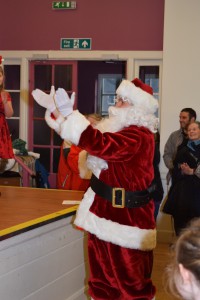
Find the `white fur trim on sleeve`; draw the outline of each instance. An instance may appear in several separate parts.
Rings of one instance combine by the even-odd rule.
[[[79,142],[80,137],[83,131],[87,128],[90,123],[78,110],[74,110],[72,114],[68,116],[66,120],[61,124],[61,132],[60,134],[63,139],[71,141],[73,144],[77,145]]]
[[[95,194],[90,187],[85,194],[83,200],[82,200],[77,212],[76,218],[74,223],[78,226],[95,235],[100,239],[126,248],[137,249],[147,251],[154,249],[156,245],[156,229],[142,229],[137,227],[122,225],[116,222],[111,221],[104,218],[101,218],[94,214],[89,211],[90,207],[94,200]]]

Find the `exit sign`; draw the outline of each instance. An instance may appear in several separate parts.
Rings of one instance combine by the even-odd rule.
[[[65,9],[75,9],[76,7],[76,1],[69,1],[65,2],[52,2],[52,9],[58,10]]]
[[[70,49],[79,50],[90,50],[91,48],[91,38],[76,38],[72,39],[62,38],[61,41],[61,49],[66,50],[72,50]]]

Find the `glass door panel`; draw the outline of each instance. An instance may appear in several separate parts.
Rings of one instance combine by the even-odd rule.
[[[37,104],[37,102],[33,100],[33,98],[30,94],[29,119],[29,125],[30,130],[29,135],[29,145],[35,152],[40,153],[40,161],[45,167],[49,173],[49,182],[51,188],[56,188],[56,178],[59,160],[60,147],[62,140],[57,133],[56,133],[50,128],[49,128],[44,119],[45,111],[46,109]],[[37,88],[43,91],[48,94],[50,93],[51,87],[53,84],[56,90],[58,87],[63,88],[71,95],[72,91],[77,92],[77,63],[70,61],[71,62],[63,61],[31,61],[30,64],[30,91]]]

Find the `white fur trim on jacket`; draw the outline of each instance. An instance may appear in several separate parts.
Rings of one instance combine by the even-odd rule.
[[[72,142],[73,144],[78,145],[80,137],[82,133],[90,124],[90,123],[78,110],[74,110],[61,125],[61,131],[60,135],[64,140],[68,140]]]
[[[111,220],[106,220],[105,218],[101,218],[90,212],[89,210],[94,200],[95,193],[90,187],[85,194],[83,199],[80,204],[77,213],[76,218],[74,222],[76,225],[95,235],[100,239],[126,248],[137,249],[145,251],[152,250],[156,245],[156,230],[148,229],[141,229],[137,227],[128,226],[126,225],[122,225],[116,222],[112,222]]]

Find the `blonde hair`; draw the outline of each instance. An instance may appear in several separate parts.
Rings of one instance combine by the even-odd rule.
[[[102,120],[102,116],[96,113],[91,113],[93,114],[87,114],[85,115],[86,119],[88,119],[92,124],[96,124]]]
[[[4,90],[4,80],[0,86],[0,92]],[[0,74],[1,72],[4,77],[4,71],[2,66],[0,64]]]
[[[165,287],[166,291],[176,297],[180,298],[182,293],[180,293],[182,286],[182,281],[180,272],[179,268],[179,264],[182,264],[184,268],[190,271],[193,275],[200,290],[200,219],[195,219],[191,221],[187,228],[182,231],[175,245],[173,256],[173,260],[171,264],[167,266],[164,277],[165,283]]]

